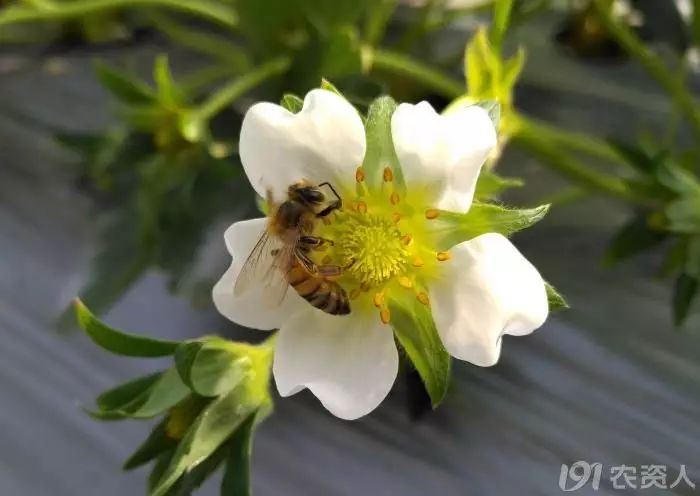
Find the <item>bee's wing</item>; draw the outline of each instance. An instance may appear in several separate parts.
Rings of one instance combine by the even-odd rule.
[[[234,286],[234,295],[239,296],[249,289],[254,281],[264,283],[263,300],[277,305],[281,302],[285,295],[288,287],[288,283],[285,277],[286,272],[291,266],[294,254],[294,245],[286,244],[275,237],[271,236],[266,230],[255,245],[240,271]]]

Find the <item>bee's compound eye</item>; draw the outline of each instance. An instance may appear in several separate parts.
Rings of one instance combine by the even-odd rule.
[[[310,203],[321,203],[326,199],[323,193],[317,189],[309,187],[300,190],[300,193],[304,200]]]

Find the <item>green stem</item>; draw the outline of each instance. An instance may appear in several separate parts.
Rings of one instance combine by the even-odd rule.
[[[652,51],[626,26],[614,19],[612,12],[606,0],[593,0],[602,23],[605,28],[629,54],[639,62],[644,68],[670,95],[691,126],[697,138],[700,138],[700,112],[693,97],[682,81],[668,69],[659,56]]]
[[[516,128],[522,130],[525,126],[531,134],[535,134],[553,143],[571,150],[581,152],[591,156],[599,158],[614,164],[628,166],[630,165],[610,146],[605,142],[588,135],[560,129],[542,121],[520,115],[515,115]]]
[[[513,127],[512,140],[532,153],[551,168],[575,183],[585,188],[616,199],[639,204],[647,203],[646,198],[640,196],[625,182],[619,178],[604,174],[594,170],[567,154],[546,136],[540,135],[538,131],[526,125]]]
[[[283,73],[288,69],[291,62],[288,56],[280,56],[251,70],[244,75],[235,79],[212,93],[195,111],[198,118],[205,121],[210,119],[243,95],[263,82],[268,79]]]
[[[205,0],[73,0],[75,1],[57,3],[51,8],[40,9],[23,6],[15,6],[6,8],[0,11],[0,26],[21,23],[35,22],[62,21],[100,12],[136,7],[164,7],[189,13],[211,20],[229,28],[235,28],[238,22],[238,17],[231,7],[209,2]]]
[[[450,99],[456,98],[466,93],[465,85],[446,74],[429,66],[423,64],[408,56],[396,52],[378,49],[374,50],[370,47],[365,47],[365,53],[366,59],[370,68],[378,70],[382,70],[399,74],[416,81]]]

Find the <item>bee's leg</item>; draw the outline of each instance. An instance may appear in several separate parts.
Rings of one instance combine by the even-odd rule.
[[[339,276],[343,273],[343,268],[338,265],[332,265],[324,264],[322,265],[318,265],[316,268],[319,274],[324,277],[332,277]]]
[[[306,248],[312,248],[317,250],[326,245],[334,246],[334,241],[329,239],[315,236],[304,235],[300,237],[298,242]]]
[[[319,188],[323,186],[328,186],[328,187],[333,193],[337,199],[337,202],[339,206],[342,202],[341,198],[337,192],[332,185],[328,182],[323,182],[318,185],[318,189]]]
[[[319,265],[317,264],[307,255],[306,250],[300,249],[296,251],[296,255],[299,261],[310,274],[315,275],[319,275],[323,277],[332,277],[341,275],[343,271],[343,267],[336,265],[323,264]]]

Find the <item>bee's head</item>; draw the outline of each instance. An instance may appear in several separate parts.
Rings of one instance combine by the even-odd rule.
[[[316,187],[306,182],[299,182],[289,186],[288,191],[288,195],[290,199],[309,205],[319,205],[325,202],[325,194]]]

